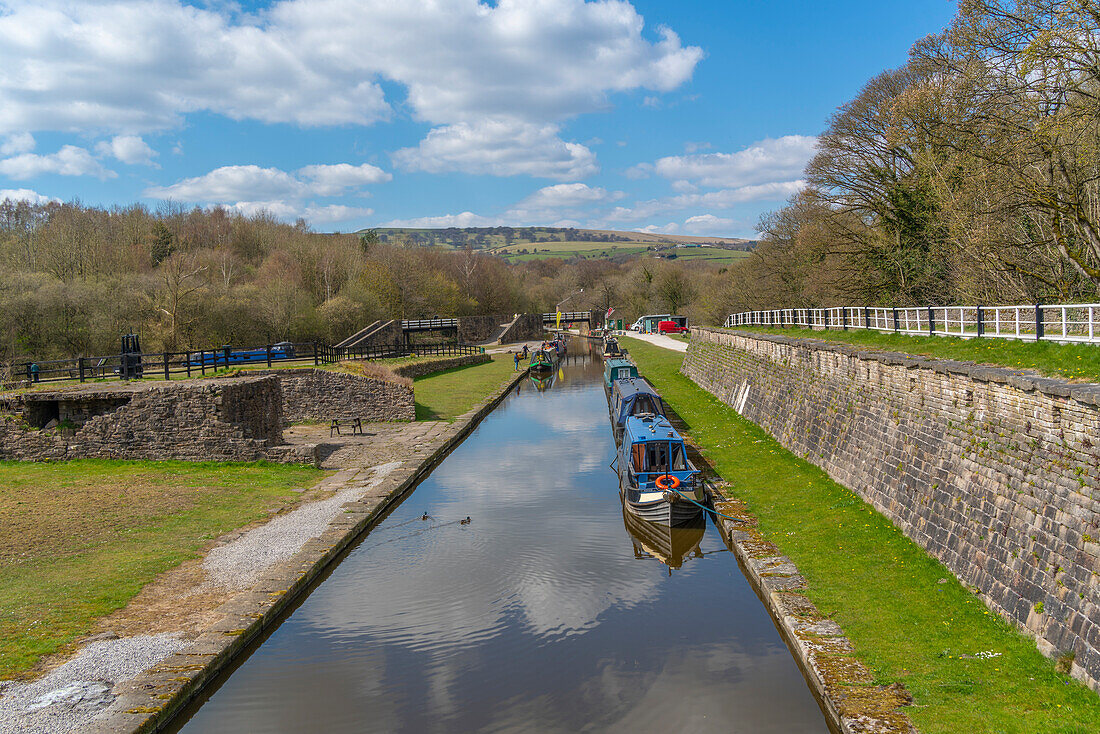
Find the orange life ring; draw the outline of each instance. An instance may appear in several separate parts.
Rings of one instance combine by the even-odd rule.
[[[680,480],[673,475],[666,474],[657,477],[655,481],[656,487],[663,490],[676,489],[680,484]]]

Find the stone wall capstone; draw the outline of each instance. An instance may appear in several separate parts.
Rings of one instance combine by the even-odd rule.
[[[1049,656],[1074,655],[1070,674],[1100,691],[1100,417],[1100,385],[1071,383],[1003,368],[857,349],[851,345],[696,327],[682,369],[685,375],[764,429],[788,449],[827,471],[831,477],[856,492],[978,593],[992,609],[1034,637],[1040,650]]]

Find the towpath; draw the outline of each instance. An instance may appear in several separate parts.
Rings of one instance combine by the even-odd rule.
[[[652,344],[656,346],[680,352],[687,352],[688,343],[682,340],[663,334],[653,334],[633,332],[626,333],[626,335]]]

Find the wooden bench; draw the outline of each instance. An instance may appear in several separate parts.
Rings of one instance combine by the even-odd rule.
[[[330,426],[330,437],[332,437],[334,431],[336,435],[341,435],[341,427],[351,427],[351,435],[364,435],[361,418],[355,417],[346,418],[332,419]]]

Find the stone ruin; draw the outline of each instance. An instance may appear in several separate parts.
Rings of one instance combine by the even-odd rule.
[[[312,369],[292,369],[263,374],[155,383],[119,382],[0,395],[0,459],[33,461],[90,458],[208,461],[273,461],[283,463],[318,463],[318,446],[285,443],[282,431],[289,421],[358,417],[368,421],[414,419],[413,388],[376,379]]]

